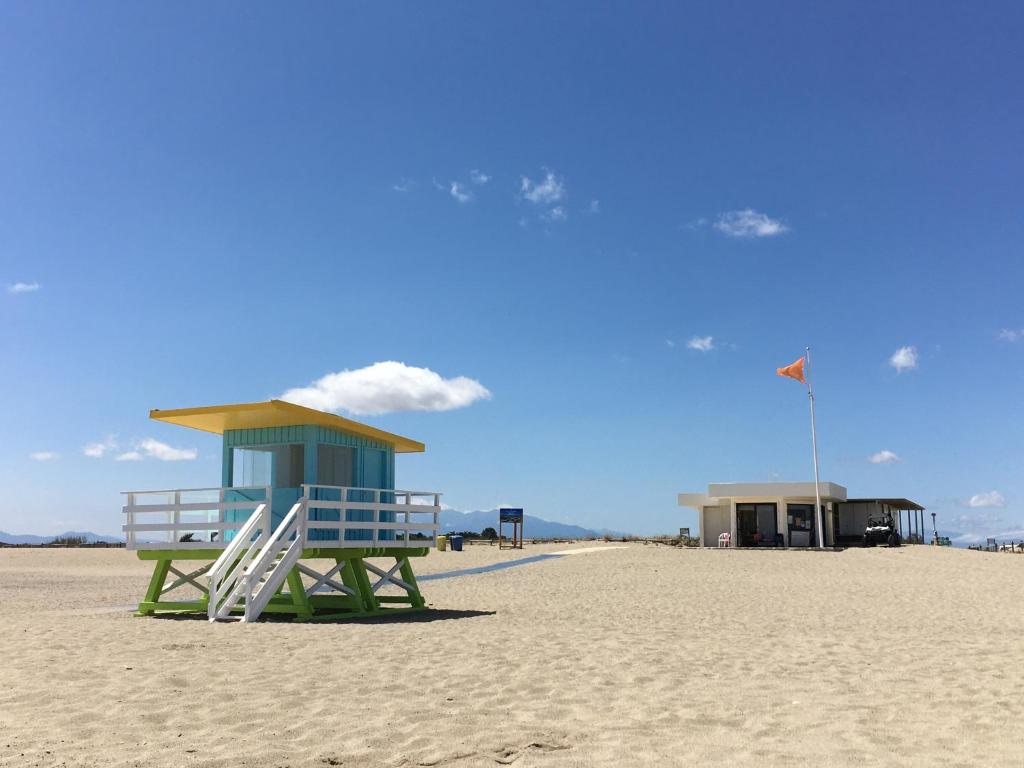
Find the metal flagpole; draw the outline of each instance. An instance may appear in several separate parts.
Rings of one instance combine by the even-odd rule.
[[[812,434],[812,447],[814,467],[816,500],[815,509],[815,518],[817,531],[818,547],[824,548],[823,527],[823,520],[821,510],[820,485],[818,456],[816,444],[816,429],[814,405],[814,397],[810,373],[811,364],[810,349],[809,345],[806,349],[807,372],[806,376],[810,407]]]

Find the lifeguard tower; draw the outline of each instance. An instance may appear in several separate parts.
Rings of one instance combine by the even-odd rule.
[[[395,453],[424,452],[422,443],[332,414],[277,400],[264,402],[150,411],[152,419],[223,435],[221,487],[126,492],[126,546],[143,560],[154,561],[154,573],[137,614],[200,612],[213,620],[233,618],[252,622],[263,613],[284,613],[298,620],[334,619],[424,609],[424,605],[409,558],[425,556],[437,538],[441,493],[395,490]],[[180,589],[198,590],[198,599],[181,600],[167,594]],[[384,567],[367,558],[386,558]]]

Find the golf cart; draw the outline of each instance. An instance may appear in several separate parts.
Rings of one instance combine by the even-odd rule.
[[[886,512],[882,514],[869,516],[863,539],[863,546],[872,547],[881,544],[891,547],[899,547],[901,543],[901,538],[892,515]]]

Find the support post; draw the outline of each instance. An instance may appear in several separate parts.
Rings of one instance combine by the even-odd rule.
[[[396,558],[401,562],[400,571],[402,579],[413,588],[409,595],[411,606],[419,608],[424,607],[425,602],[420,593],[413,569],[407,557]]]
[[[362,558],[357,557],[350,560],[351,565],[356,579],[359,586],[359,593],[363,602],[364,610],[370,613],[375,613],[379,612],[379,602],[375,596]]]
[[[293,605],[294,605],[297,617],[302,618],[309,618],[313,615],[309,600],[306,595],[300,572],[297,567],[293,567],[289,572],[286,579],[288,584]]]
[[[810,408],[812,435],[812,448],[814,468],[816,501],[815,506],[815,516],[818,544],[818,548],[824,548],[822,525],[822,520],[818,455],[816,443],[816,427],[812,381],[810,376],[811,360],[810,347],[806,346],[807,371],[806,375]]]
[[[164,585],[172,562],[170,559],[162,558],[156,561],[153,575],[152,576],[144,598],[143,604],[139,606],[138,615],[152,615],[155,611],[153,604],[158,603]]]

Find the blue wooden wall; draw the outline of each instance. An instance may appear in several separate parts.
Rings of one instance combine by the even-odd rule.
[[[233,484],[232,471],[233,450],[237,448],[265,448],[277,445],[300,444],[304,446],[303,482],[313,484],[317,482],[318,446],[322,444],[350,447],[354,449],[354,485],[358,487],[395,489],[395,457],[393,445],[317,425],[295,425],[293,426],[230,430],[224,431],[222,454],[222,485],[227,488]],[[295,487],[287,488],[275,487],[273,491],[272,514],[274,525],[278,524],[301,494],[301,488]],[[346,540],[364,540],[372,537],[370,531],[346,531]],[[346,514],[346,519],[353,520],[370,519],[356,511]],[[311,531],[311,537],[324,538],[313,534],[328,534],[337,532]],[[325,511],[320,519],[330,519]],[[349,501],[360,501],[365,499],[350,498]],[[393,514],[381,518],[393,519]]]

